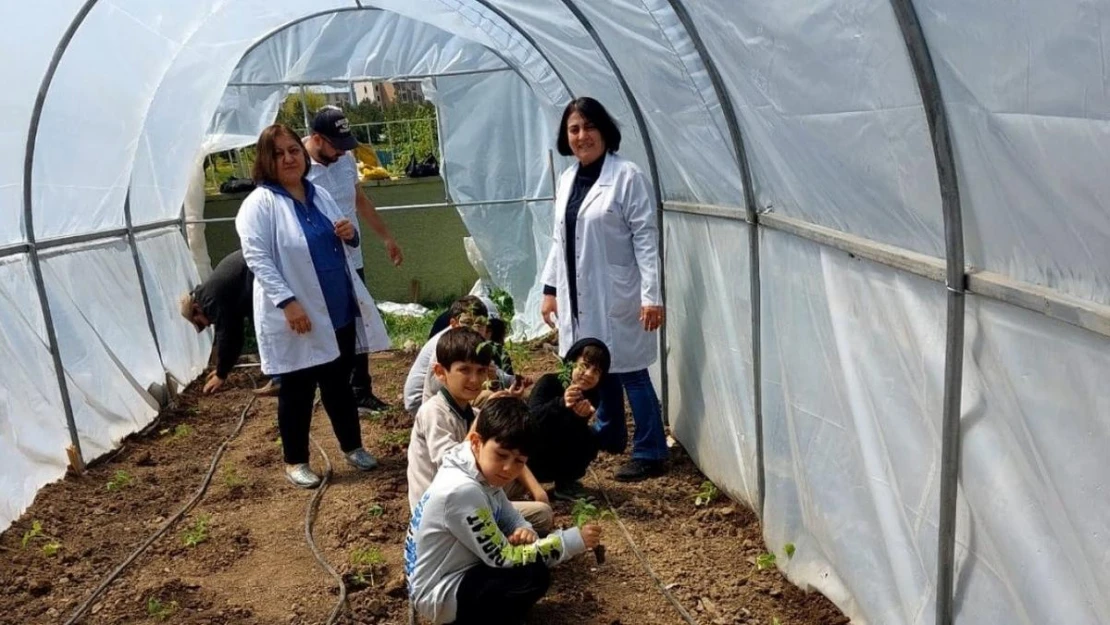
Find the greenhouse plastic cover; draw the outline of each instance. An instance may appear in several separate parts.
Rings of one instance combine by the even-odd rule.
[[[515,297],[518,336],[540,334],[538,267],[550,247],[552,176],[570,163],[552,152],[561,108],[572,94],[600,99],[623,126],[622,154],[654,173],[664,203],[710,205],[712,215],[666,211],[663,219],[668,318],[665,395],[673,433],[711,480],[761,513],[768,550],[797,549],[778,563],[792,581],[825,593],[856,623],[890,625],[935,623],[947,292],[943,284],[767,227],[758,227],[754,251],[744,213],[744,182],[726,111],[735,115],[750,170],[756,210],[939,260],[947,254],[937,162],[920,90],[891,1],[564,0],[269,1],[56,0],[48,11],[14,2],[0,8],[8,35],[0,39],[4,88],[0,101],[0,324],[0,470],[0,528],[16,519],[43,485],[64,475],[71,442],[64,397],[86,461],[106,453],[156,417],[160,387],[189,383],[206,365],[211,336],[195,333],[176,313],[176,299],[200,278],[178,224],[190,182],[208,151],[249,144],[272,119],[290,84],[428,75],[424,89],[439,111],[446,186],[460,213],[494,280]],[[959,186],[968,264],[1091,307],[1110,303],[1110,101],[1105,24],[1110,24],[1110,0],[913,0],[947,109]],[[1110,339],[1002,300],[967,295],[954,592],[956,623],[1110,623],[1110,502],[1105,452],[1110,443]],[[66,385],[59,386],[30,248],[33,239]],[[51,59],[75,17],[82,17],[47,84]],[[758,308],[752,300],[751,252],[759,255]],[[103,239],[64,246],[50,240],[94,233]],[[31,161],[25,161],[32,118],[38,119]],[[24,204],[25,171],[30,171],[30,205]],[[722,78],[718,92],[707,57]],[[35,95],[47,86],[37,117]]]

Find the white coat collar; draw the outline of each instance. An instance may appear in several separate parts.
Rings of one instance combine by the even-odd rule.
[[[597,180],[590,189],[580,205],[579,212],[585,211],[588,206],[600,196],[602,187],[610,187],[614,185],[619,165],[618,161],[620,157],[612,153],[607,153],[602,168]],[[577,174],[580,163],[576,163],[573,174]]]

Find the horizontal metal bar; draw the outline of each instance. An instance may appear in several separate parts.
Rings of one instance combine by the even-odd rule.
[[[699,204],[694,203],[671,201],[664,201],[664,207],[666,211],[731,219],[749,222],[747,217],[745,208],[739,206],[735,207]]]
[[[554,197],[541,197],[537,198],[525,198],[500,200],[475,201],[452,203],[443,202],[439,203],[415,204],[392,206],[379,206],[375,209],[380,212],[413,209],[451,208],[497,205],[501,205],[553,201]],[[205,223],[233,222],[236,217],[223,217],[219,218],[207,218],[196,220],[186,220],[186,225]]]
[[[797,219],[773,213],[759,214],[759,225],[790,234],[884,265],[898,269],[943,284],[946,277],[946,264],[944,259],[903,249],[896,246],[881,243],[826,227],[816,225]]]
[[[972,271],[966,275],[968,292],[1039,313],[1059,321],[1082,328],[1100,335],[1110,337],[1110,306],[1081,299],[1050,288],[1019,281],[997,273],[985,271]]]
[[[967,267],[964,276],[967,292],[1041,314],[1054,319],[1110,338],[1110,306],[1082,299],[1051,288],[1020,281],[998,273]],[[946,263],[943,259],[903,249],[775,213],[763,213],[758,216],[759,226],[786,233],[942,284],[946,284]],[[724,207],[667,201],[663,208],[669,212],[692,214],[747,222],[745,215],[729,207]]]
[[[39,240],[34,244],[35,250],[44,251],[65,246],[100,241],[108,241],[114,239],[126,237],[128,233],[128,228],[118,228],[109,230]],[[179,219],[172,219],[135,226],[132,231],[138,233],[169,227],[179,227],[180,223]],[[13,255],[31,252],[31,243],[23,242],[0,247],[0,258]]]
[[[401,82],[432,78],[486,74],[507,71],[514,71],[510,66],[500,68],[493,68],[466,70],[458,70],[439,73],[407,74],[395,76],[363,76],[338,79],[282,81],[244,82],[228,82],[227,87],[275,87],[286,86],[293,87],[336,84],[342,85],[353,82]]]

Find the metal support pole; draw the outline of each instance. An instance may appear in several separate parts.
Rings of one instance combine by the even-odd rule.
[[[448,179],[447,160],[444,142],[445,135],[443,125],[442,114],[438,106],[435,106],[437,142],[439,153],[439,167],[440,175],[444,188],[444,198],[447,203],[451,201],[449,182]],[[437,77],[432,77],[432,83],[438,97],[442,98],[442,94],[439,91]]]
[[[941,460],[937,571],[936,582],[936,625],[952,625],[954,618],[954,580],[956,525],[961,437],[961,404],[965,318],[965,275],[962,215],[957,174],[944,102],[929,48],[912,0],[890,0],[896,17],[918,85],[931,135],[941,195],[946,249],[947,299],[947,334],[946,339]]]
[[[561,0],[567,9],[573,14],[588,33],[612,70],[631,109],[638,129],[644,143],[654,193],[656,197],[656,216],[660,293],[665,309],[666,305],[666,282],[663,219],[663,197],[657,161],[649,130],[638,101],[605,43],[590,21],[572,0]],[[665,321],[659,329],[659,341],[661,381],[662,408],[664,423],[669,425],[669,384],[667,338],[667,325]]]
[[[348,81],[347,84],[348,88],[348,92],[350,100],[350,106],[353,107],[357,106],[358,103],[357,96],[353,81]]]
[[[721,106],[735,154],[743,190],[744,208],[748,224],[750,298],[751,312],[751,333],[753,376],[753,398],[757,463],[758,514],[762,519],[765,500],[765,469],[762,400],[761,331],[761,285],[759,237],[759,213],[755,197],[750,167],[743,138],[733,102],[722,77],[682,0],[670,0],[671,6],[690,37],[709,76],[716,96]]]
[[[306,135],[309,128],[310,128],[306,89],[302,83],[299,88],[301,105]]]
[[[36,241],[33,219],[33,165],[38,130],[46,97],[63,55],[78,29],[98,0],[86,0],[69,25],[59,41],[39,87],[29,125],[25,150],[23,186],[23,214],[32,272],[39,300],[60,394],[71,442],[70,463],[76,471],[83,471],[85,462],[75,421],[74,413],[42,272]]]
[[[153,339],[160,363],[165,371],[165,365],[154,321],[148,292],[137,246],[130,202],[130,187],[124,201],[124,212],[128,243],[132,256],[138,280],[141,295],[149,330]]]

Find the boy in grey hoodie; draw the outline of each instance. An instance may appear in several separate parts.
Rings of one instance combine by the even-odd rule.
[[[527,461],[527,455],[536,445],[536,431],[525,404],[517,398],[504,397],[490,400],[465,441],[450,450],[444,458],[440,470],[414,510],[405,544],[405,569],[411,600],[419,613],[437,625],[446,624],[518,625],[531,607],[546,593],[550,580],[547,567],[567,560],[599,545],[601,529],[597,524],[553,532],[541,540],[508,500],[502,488],[519,476]]]

